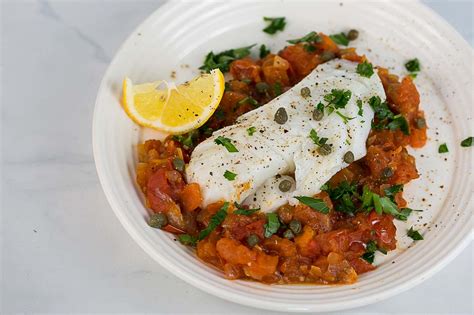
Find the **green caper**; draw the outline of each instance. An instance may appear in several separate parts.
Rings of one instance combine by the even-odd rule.
[[[259,243],[260,241],[259,237],[255,234],[250,234],[247,238],[246,240],[248,245],[251,247],[253,247]]]
[[[172,162],[175,169],[176,170],[182,172],[184,171],[184,168],[185,164],[183,160],[177,157],[175,157]]]
[[[324,155],[322,156],[328,155],[330,154],[332,150],[330,145],[326,144],[321,145],[323,146],[318,147],[317,152],[322,155]]]
[[[393,169],[389,167],[385,167],[382,171],[382,177],[385,178],[389,178],[393,176],[394,174]]]
[[[324,51],[320,56],[320,60],[324,62],[331,60],[335,58],[335,53],[334,53],[330,51]]]
[[[349,151],[345,153],[343,159],[345,163],[349,164],[353,162],[354,160],[354,154],[350,151]]]
[[[311,92],[309,88],[307,87],[303,87],[300,92],[302,97],[306,98],[311,96]]]
[[[426,120],[423,118],[416,118],[415,120],[415,124],[417,129],[421,129],[426,128]]]
[[[294,234],[299,234],[301,232],[302,226],[300,221],[294,219],[290,221],[289,226],[289,227]]]
[[[323,116],[324,118],[324,113],[318,109],[314,109],[312,115],[314,120],[318,121],[322,120]]]
[[[265,82],[258,82],[255,87],[256,87],[257,92],[261,94],[263,94],[267,92],[269,88],[269,85]]]
[[[348,32],[347,37],[350,41],[356,40],[358,38],[359,32],[357,30],[353,29],[352,29]]]
[[[288,192],[290,190],[292,186],[292,182],[289,180],[282,180],[279,184],[279,190],[282,192]]]
[[[294,234],[290,229],[288,229],[283,233],[283,237],[287,239],[293,239],[295,235]]]
[[[162,213],[155,213],[151,215],[148,222],[149,226],[153,227],[154,228],[162,228],[168,224],[168,220],[166,215]]]
[[[274,120],[279,124],[284,124],[286,123],[288,119],[288,115],[285,108],[281,107],[276,111],[276,112],[274,116]]]

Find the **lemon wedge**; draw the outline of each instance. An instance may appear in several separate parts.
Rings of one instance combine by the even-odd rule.
[[[124,78],[122,100],[123,106],[128,116],[138,124],[142,126],[148,127],[172,134],[180,134],[188,132],[201,126],[210,118],[218,106],[224,92],[225,84],[224,76],[218,68],[208,73],[202,74],[189,81],[177,86],[173,84],[169,84],[165,81],[158,81],[136,85],[128,78]]]

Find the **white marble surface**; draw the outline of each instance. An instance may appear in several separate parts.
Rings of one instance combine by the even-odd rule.
[[[100,187],[93,162],[91,142],[91,124],[95,95],[101,78],[114,53],[133,28],[163,2],[157,1],[2,1],[1,67],[2,75],[2,140],[1,287],[1,313],[119,313],[206,314],[261,314],[265,312],[230,303],[204,293],[168,273],[144,253],[125,232],[109,207]],[[348,314],[415,313],[471,314],[473,310],[473,244],[443,270],[419,286],[392,299],[347,312]],[[447,18],[472,45],[473,41],[473,3],[469,1],[429,1],[430,5]]]

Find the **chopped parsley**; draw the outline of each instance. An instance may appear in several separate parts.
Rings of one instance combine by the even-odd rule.
[[[337,109],[340,108],[345,108],[353,93],[349,90],[335,89],[331,89],[331,93],[327,94],[324,96],[324,100],[329,103],[325,106],[332,106]]]
[[[311,129],[310,134],[309,136],[314,143],[319,146],[325,145],[328,139],[329,138],[320,138],[317,134],[317,132],[313,129]]]
[[[352,184],[347,181],[342,181],[339,185],[333,188],[326,184],[321,187],[321,190],[326,191],[329,195],[332,201],[334,201],[336,211],[342,212],[347,214],[353,216],[356,210],[353,200],[353,198],[359,198],[357,191],[357,184]]]
[[[235,214],[249,216],[254,213],[260,210],[260,208],[250,209],[243,208],[243,207],[236,202],[234,202],[234,205],[236,208],[237,209],[233,211],[233,214]]]
[[[368,61],[364,61],[363,63],[358,64],[356,71],[357,73],[363,77],[365,77],[370,78],[374,73],[372,64],[367,62]]]
[[[268,55],[269,53],[270,55],[270,51],[271,50],[267,49],[266,45],[262,44],[260,47],[259,52],[259,57],[262,59]]]
[[[280,226],[280,222],[276,213],[268,213],[267,216],[267,223],[265,223],[264,228],[264,236],[267,238],[271,237],[271,236],[277,232]]]
[[[250,54],[250,49],[256,44],[248,46],[227,50],[216,54],[212,51],[207,54],[205,58],[204,63],[199,69],[209,73],[213,69],[217,68],[224,72],[228,72],[230,63],[235,60],[243,58]]]
[[[228,151],[228,152],[235,153],[233,152],[238,152],[237,148],[232,144],[231,139],[220,136],[218,136],[214,141],[215,143],[219,145],[223,145]]]
[[[321,38],[320,35],[313,31],[300,38],[296,39],[288,40],[289,43],[294,44],[303,43],[312,44],[321,42]]]
[[[256,107],[259,105],[258,101],[253,98],[254,97],[248,96],[239,101],[238,102],[237,104],[241,105],[247,103],[252,105]]]
[[[397,218],[400,214],[398,207],[391,199],[391,198],[386,196],[382,197],[379,195],[369,190],[370,189],[366,186],[363,187],[362,202],[362,208],[368,211],[374,209],[379,214],[385,213],[392,215]]]
[[[341,32],[342,33],[336,34],[334,34],[329,36],[336,44],[346,46],[349,44],[349,40],[345,34]]]
[[[446,143],[444,143],[440,145],[438,149],[438,153],[448,153],[449,151]]]
[[[266,22],[270,22],[268,26],[263,29],[264,32],[270,34],[274,34],[279,31],[283,31],[285,27],[286,24],[285,17],[265,17],[262,19]]]
[[[250,127],[246,130],[248,135],[251,136],[256,132],[256,127],[252,126]]]
[[[346,116],[337,110],[336,109],[335,113],[342,118],[343,121],[346,125],[348,121],[353,119],[356,117],[350,117]]]
[[[382,129],[388,129],[393,131],[399,128],[405,135],[409,135],[410,131],[408,123],[403,115],[400,114],[396,115],[392,112],[388,106],[387,102],[382,102],[379,96],[374,96],[369,99],[369,104],[375,112],[375,116],[379,121],[377,124],[373,123],[372,127],[377,130]]]
[[[410,72],[419,72],[421,69],[420,63],[418,59],[416,57],[415,59],[409,60],[409,61],[405,63],[405,68]]]
[[[319,102],[316,107],[318,111],[319,110],[320,112],[324,112],[324,104],[323,104],[320,102]]]
[[[192,149],[194,146],[194,140],[196,140],[198,135],[198,131],[196,130],[194,130],[186,134],[180,135],[174,135],[172,139],[182,144],[185,149]]]
[[[407,221],[408,218],[413,211],[423,211],[421,210],[416,210],[409,208],[401,208],[399,214],[395,216],[396,219],[402,221]]]
[[[412,228],[414,227],[411,227],[407,232],[407,236],[408,236],[414,240],[414,241],[423,240],[423,236],[417,231]]]
[[[324,214],[325,214],[329,213],[329,208],[325,202],[321,199],[314,198],[305,196],[295,196],[295,199],[304,204],[315,210]]]
[[[232,181],[237,177],[237,174],[234,173],[230,171],[226,170],[223,175],[227,180]]]
[[[469,137],[465,139],[461,142],[461,146],[464,147],[469,147],[473,146],[473,139],[474,137],[470,136],[472,137]]]
[[[275,97],[276,96],[278,96],[282,94],[282,86],[280,82],[277,82],[273,84],[273,89]]]
[[[387,252],[385,249],[381,248],[378,247],[375,241],[371,240],[366,245],[366,252],[360,257],[369,263],[372,264],[374,260],[375,256],[375,253],[377,250],[383,253],[383,254],[387,254]]]
[[[227,211],[229,206],[229,202],[225,202],[221,208],[212,216],[207,227],[199,232],[198,236],[192,236],[188,234],[183,234],[178,236],[179,241],[183,244],[192,246],[196,245],[197,241],[203,240],[205,238],[215,229],[222,224],[227,215]]]
[[[356,102],[358,109],[358,115],[362,117],[363,115],[363,107],[362,109],[363,104],[361,100],[360,99],[356,101]]]
[[[397,193],[403,191],[403,185],[401,184],[397,185],[394,185],[390,187],[384,189],[385,196],[389,198],[390,198],[390,200],[394,201],[394,198]]]

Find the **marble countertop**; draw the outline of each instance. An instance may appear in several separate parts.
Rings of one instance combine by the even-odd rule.
[[[176,314],[273,314],[227,302],[196,289],[166,271],[143,252],[124,230],[109,207],[98,181],[92,156],[91,125],[95,98],[100,80],[115,51],[136,25],[164,2],[160,1],[72,1],[12,1],[2,3],[1,70],[2,105],[1,124],[2,128],[1,251],[1,313],[149,313]],[[344,314],[417,313],[471,314],[473,310],[473,247],[472,242],[457,258],[435,276],[416,287],[391,299],[372,305],[348,311]],[[428,1],[429,5],[442,15],[473,45],[473,1]]]

